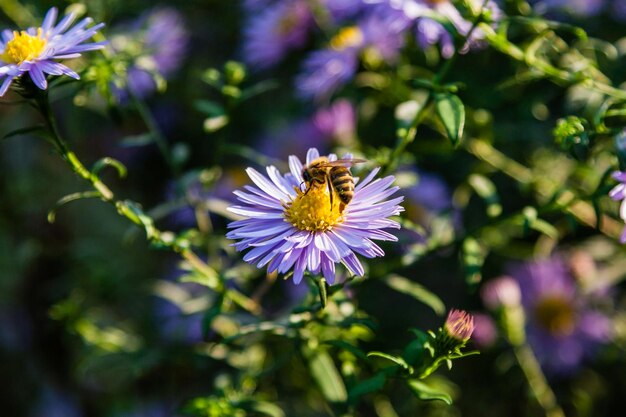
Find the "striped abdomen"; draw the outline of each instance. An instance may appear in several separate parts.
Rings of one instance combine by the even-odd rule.
[[[346,206],[351,201],[354,195],[354,180],[348,168],[340,166],[335,166],[330,169],[330,180],[333,187],[337,193],[342,203]]]

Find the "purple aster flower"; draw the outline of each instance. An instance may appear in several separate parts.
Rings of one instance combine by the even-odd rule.
[[[527,318],[527,338],[542,366],[548,372],[554,374],[567,374],[576,370],[585,358],[591,358],[601,345],[609,341],[611,334],[611,323],[609,318],[600,312],[592,308],[589,295],[580,292],[564,261],[557,256],[549,259],[523,263],[514,265],[510,269],[510,274],[519,284],[521,290],[522,302]]]
[[[460,35],[468,35],[473,23],[464,18],[450,0],[363,0],[367,3],[378,5],[374,9],[380,14],[385,14],[394,18],[399,26],[404,26],[406,30],[414,27],[416,40],[423,49],[433,45],[439,45],[443,57],[448,58],[454,53],[454,45],[452,36],[441,23],[431,17],[435,13],[448,20]],[[494,1],[489,1],[485,7],[490,11],[493,19],[498,20],[502,13]],[[481,30],[476,30],[471,34],[470,45],[483,37]],[[470,0],[476,8],[483,4],[483,0]],[[466,44],[460,52],[465,52],[470,48]]]
[[[233,222],[228,226],[232,229],[226,237],[240,241],[233,245],[239,251],[250,249],[243,259],[247,262],[255,264],[260,268],[266,265],[269,272],[285,273],[293,269],[293,279],[296,284],[302,280],[305,271],[315,274],[322,273],[329,283],[335,283],[335,263],[342,263],[351,274],[364,276],[364,269],[356,254],[369,258],[383,256],[384,252],[373,240],[397,241],[396,237],[382,229],[399,228],[399,223],[387,218],[403,211],[399,204],[404,198],[385,199],[397,191],[398,187],[392,187],[394,176],[373,180],[379,169],[375,169],[361,181],[357,181],[352,200],[345,206],[336,193],[325,184],[305,183],[302,175],[304,166],[296,156],[290,156],[289,161],[290,172],[282,176],[274,166],[267,167],[267,177],[250,168],[246,171],[256,186],[246,186],[244,191],[239,190],[234,192],[243,205],[230,207],[229,211],[247,218]],[[318,151],[313,148],[308,151],[306,161],[307,166],[320,157]],[[332,161],[337,159],[336,155],[330,154],[327,160]],[[351,159],[351,155],[346,155],[343,159]],[[335,195],[331,203],[331,192]]]
[[[612,175],[615,180],[619,181],[619,184],[614,187],[609,193],[609,195],[612,199],[617,201],[621,201],[620,210],[620,217],[626,224],[626,172],[616,171]],[[626,243],[626,226],[620,238],[620,243]]]
[[[364,4],[363,0],[322,0],[323,4],[331,15],[335,22],[344,21],[342,20],[348,19],[357,15],[363,10],[366,5]]]
[[[310,117],[297,120],[270,133],[262,136],[257,142],[256,148],[264,155],[279,159],[286,159],[289,155],[306,153],[309,148],[314,147],[321,151],[328,150],[333,142],[346,146],[351,144],[355,136],[356,122],[356,115],[352,104],[346,100],[339,100],[327,107],[322,107]]]
[[[55,60],[80,57],[81,52],[102,49],[107,42],[84,43],[105,25],[102,23],[86,28],[94,21],[90,18],[85,18],[69,29],[76,17],[74,14],[66,15],[56,26],[57,8],[52,8],[47,12],[41,27],[36,28],[32,27],[22,32],[4,30],[0,42],[0,78],[5,77],[0,87],[0,97],[4,95],[14,80],[27,73],[38,88],[44,91],[47,87],[46,74],[55,75],[66,75],[75,79],[81,78],[76,72]]]
[[[352,48],[342,50],[326,49],[315,51],[304,61],[302,72],[296,79],[296,83],[298,91],[303,98],[311,98],[320,101],[326,98],[340,87],[349,82],[354,76],[358,67],[358,50]]]
[[[111,42],[114,50],[119,54],[125,54],[129,56],[129,62],[126,77],[127,86],[137,97],[144,97],[156,90],[158,86],[158,79],[165,80],[181,67],[185,56],[189,39],[189,35],[185,27],[185,23],[180,13],[173,8],[156,8],[146,12],[141,16],[130,26],[122,29],[113,37]],[[124,90],[117,91],[120,100],[126,99]]]
[[[356,135],[356,111],[353,104],[349,101],[344,99],[339,99],[327,107],[319,109],[313,117],[312,123],[324,137],[335,139],[339,144],[346,145],[352,143]]]
[[[303,47],[307,42],[309,33],[314,24],[312,13],[308,1],[298,0],[277,3],[269,6],[262,10],[251,15],[244,33],[244,42],[243,49],[244,61],[260,69],[268,68],[278,63],[288,51]]]
[[[329,47],[312,53],[304,62],[301,74],[297,77],[296,82],[300,95],[304,98],[325,99],[340,87],[350,81],[354,76],[358,68],[360,54],[367,49],[386,61],[393,61],[403,45],[403,40],[401,33],[393,22],[386,18],[375,16],[370,16],[355,26],[344,27],[330,40]]]

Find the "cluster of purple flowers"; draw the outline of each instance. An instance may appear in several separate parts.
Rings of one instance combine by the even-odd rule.
[[[408,38],[412,37],[421,48],[439,45],[442,57],[449,58],[455,51],[453,35],[441,21],[447,21],[457,34],[468,37],[473,24],[462,16],[455,6],[449,1],[407,0],[362,0],[322,1],[319,8],[312,8],[309,2],[302,0],[246,1],[245,8],[249,16],[244,37],[243,55],[245,61],[259,68],[268,68],[278,63],[290,51],[305,48],[311,41],[311,33],[324,29],[331,37],[327,44],[309,54],[304,60],[300,74],[296,77],[296,85],[301,98],[325,99],[355,76],[362,58],[376,62],[394,63]],[[501,13],[493,0],[485,5],[495,20]],[[481,38],[480,30],[471,33],[469,44],[460,46],[462,52],[467,51],[472,40]],[[472,1],[473,5],[480,7],[483,1]]]

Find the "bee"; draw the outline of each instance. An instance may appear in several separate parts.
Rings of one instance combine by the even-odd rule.
[[[308,165],[303,168],[302,175],[307,187],[305,194],[309,192],[314,185],[322,186],[327,185],[329,190],[330,202],[331,208],[333,203],[333,197],[335,191],[340,199],[340,212],[342,212],[347,204],[351,201],[354,195],[354,179],[350,171],[349,167],[357,163],[362,163],[367,161],[362,159],[341,159],[333,161],[329,161],[327,157],[321,157],[314,160]]]

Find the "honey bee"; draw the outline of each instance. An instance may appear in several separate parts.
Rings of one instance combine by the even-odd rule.
[[[309,192],[314,185],[322,186],[325,184],[328,186],[331,208],[333,203],[333,197],[335,191],[340,199],[340,212],[342,212],[347,204],[351,201],[354,195],[354,179],[349,169],[353,164],[366,162],[366,160],[360,159],[341,159],[333,161],[329,161],[327,157],[321,157],[314,160],[308,165],[303,168],[302,175],[307,187],[305,194]]]

